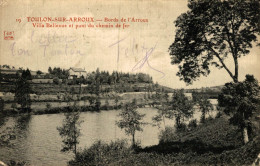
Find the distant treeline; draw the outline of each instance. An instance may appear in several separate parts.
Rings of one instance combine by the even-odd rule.
[[[151,77],[147,74],[141,73],[133,74],[114,71],[113,71],[111,75],[108,71],[99,71],[99,69],[98,69],[95,71],[91,72],[86,75],[86,77],[82,76],[79,78],[74,78],[73,81],[70,81],[67,83],[74,84],[82,83],[87,84],[92,84],[98,81],[101,83],[99,84],[110,84],[108,85],[119,83],[153,83],[152,77]],[[54,67],[53,70],[50,66],[48,70],[48,71],[50,75],[51,75],[60,79],[66,79],[69,77],[69,73],[68,70],[62,69],[58,67]]]
[[[114,71],[111,74],[107,71],[99,71],[99,68],[95,71],[87,73],[87,75],[86,76],[82,76],[79,78],[74,78],[70,80],[68,79],[69,75],[69,74],[68,70],[57,67],[51,68],[50,66],[48,69],[48,73],[43,73],[43,72],[39,70],[35,72],[30,71],[32,70],[26,69],[28,70],[23,70],[22,68],[16,69],[13,66],[12,68],[7,65],[2,65],[0,71],[0,81],[11,82],[15,81],[21,74],[24,71],[29,72],[31,73],[28,73],[29,80],[42,78],[40,79],[53,79],[53,83],[59,84],[60,83],[64,83],[72,85],[79,84],[93,84],[97,82],[97,78],[100,84],[106,84],[110,85],[120,83],[153,83],[152,77],[147,74],[141,73],[133,74]],[[5,71],[8,70],[10,71]]]

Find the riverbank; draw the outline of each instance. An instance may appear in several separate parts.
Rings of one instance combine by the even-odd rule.
[[[260,139],[259,135],[255,135],[250,142],[245,145],[242,144],[241,135],[237,128],[229,125],[228,118],[225,116],[214,119],[208,119],[206,123],[202,124],[191,130],[178,133],[166,131],[162,132],[160,139],[160,144],[143,148],[137,148],[136,150],[132,150],[124,141],[118,141],[108,144],[97,142],[89,148],[82,151],[77,155],[75,159],[70,161],[69,165],[73,166],[80,165],[139,165],[137,166],[146,165],[213,165],[251,165],[257,157],[260,151]]]
[[[55,103],[51,102],[39,103],[37,106],[37,103],[32,103],[36,105],[28,111],[22,110],[15,108],[3,109],[2,113],[7,116],[21,114],[26,114],[28,113],[33,115],[52,114],[62,113],[74,111],[76,110],[82,112],[100,112],[102,109],[103,111],[110,110],[118,110],[122,108],[125,102],[126,104],[127,100],[123,100],[125,101],[122,101],[118,104],[111,104],[105,105],[107,104],[103,104],[98,108],[94,105],[90,105],[87,103],[83,101],[71,102],[62,102],[64,103],[59,102]],[[137,106],[140,108],[151,107],[155,107],[151,100],[150,102],[139,102]]]
[[[73,154],[69,153],[64,153],[60,151],[63,143],[58,132],[57,127],[61,126],[65,117],[63,113],[57,114],[32,115],[30,116],[22,115],[7,117],[4,125],[0,129],[4,129],[9,126],[17,135],[16,139],[11,140],[12,147],[1,147],[0,156],[1,160],[7,163],[11,160],[19,162],[25,161],[29,165],[66,165],[69,160],[73,159]],[[81,125],[80,129],[82,134],[80,137],[78,149],[88,148],[93,145],[95,141],[100,140],[108,143],[120,139],[127,139],[131,143],[124,131],[117,127],[116,122],[121,118],[117,117],[121,110],[106,110],[108,111],[92,112],[82,112],[79,119],[84,121]],[[150,125],[146,125],[143,129],[145,131],[136,133],[136,139],[141,142],[141,146],[144,147],[158,144],[159,142],[158,136],[161,130],[156,126]],[[139,108],[138,111],[142,114],[146,114],[143,121],[151,125],[152,122],[152,117],[156,115],[158,110],[155,108]],[[174,125],[174,121],[166,119],[166,124],[170,125]],[[27,150],[29,146],[31,150]]]
[[[38,95],[36,98],[34,95],[30,95],[31,97],[31,105],[30,107],[34,115],[35,114],[40,114],[47,113],[45,114],[55,113],[66,112],[69,106],[76,104],[82,112],[89,111],[99,111],[94,107],[97,96],[92,94],[85,95],[84,93],[80,95],[70,95],[65,98],[56,98],[60,95]],[[137,102],[138,107],[151,106],[157,104],[152,97],[147,98],[147,92],[129,92],[127,93],[112,93],[104,94],[100,95],[99,99],[100,103],[100,110],[116,109],[120,109],[126,102],[131,102],[134,98]],[[3,97],[4,101],[4,106],[3,111],[10,114],[22,113],[20,109],[20,105],[14,101],[14,94],[8,93]],[[153,95],[155,93],[150,93]],[[168,95],[171,96],[171,94]]]

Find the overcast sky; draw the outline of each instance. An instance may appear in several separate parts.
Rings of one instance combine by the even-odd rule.
[[[171,44],[174,40],[175,31],[174,22],[179,15],[188,10],[187,5],[187,1],[183,0],[163,1],[126,1],[122,0],[114,1],[103,1],[91,2],[90,0],[74,1],[58,1],[45,0],[39,1],[5,0],[0,8],[0,28],[1,32],[0,39],[0,61],[1,65],[6,64],[17,67],[29,68],[32,70],[40,70],[46,72],[49,66],[65,68],[76,67],[85,68],[86,71],[93,71],[98,67],[102,70],[107,70],[111,72],[115,70],[126,72],[141,72],[150,74],[157,83],[174,88],[196,88],[208,86],[222,85],[226,82],[231,81],[225,69],[219,70],[213,67],[208,77],[202,77],[191,85],[187,87],[176,75],[179,67],[171,65],[168,49]],[[113,19],[117,18],[122,27],[121,18],[148,19],[148,22],[124,22],[130,27],[124,28],[80,28],[76,29],[76,24],[83,25],[86,23],[75,23],[72,28],[45,28],[33,27],[32,22],[28,22],[27,17],[94,17],[95,20],[103,20],[94,22],[93,24],[109,24],[109,22],[104,22],[105,17]],[[260,65],[259,48],[254,47],[248,56],[239,59],[239,79],[243,80],[246,73],[255,75],[258,80],[260,80]],[[14,40],[4,40],[4,31],[14,31]],[[230,67],[232,67],[232,60],[227,62]],[[16,19],[21,19],[21,23],[17,22]],[[116,25],[112,21],[109,25]]]

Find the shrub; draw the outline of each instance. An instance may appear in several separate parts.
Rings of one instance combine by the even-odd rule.
[[[110,143],[111,144],[104,143],[100,141],[95,142],[91,147],[80,152],[78,152],[74,159],[69,162],[69,166],[75,166],[79,165],[83,166],[94,165],[107,165],[111,163],[115,162],[128,156],[132,153],[132,151],[129,147],[126,140],[119,140],[115,141]]]
[[[161,130],[159,136],[160,143],[163,142],[169,142],[174,139],[176,134],[175,132],[175,128],[173,127],[166,126],[165,129],[166,130]]]
[[[197,121],[198,120],[194,119],[190,121],[188,125],[189,128],[192,129],[197,127]]]
[[[181,123],[177,126],[178,125],[175,125],[176,131],[177,132],[182,132],[187,130],[187,125],[183,122]]]
[[[54,79],[53,77],[53,83],[58,85],[60,82],[59,78],[55,77]]]
[[[46,103],[46,109],[48,112],[51,108],[51,104],[50,103]]]

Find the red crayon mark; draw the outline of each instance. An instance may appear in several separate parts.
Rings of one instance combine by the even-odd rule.
[[[14,31],[4,31],[4,40],[14,40]]]

